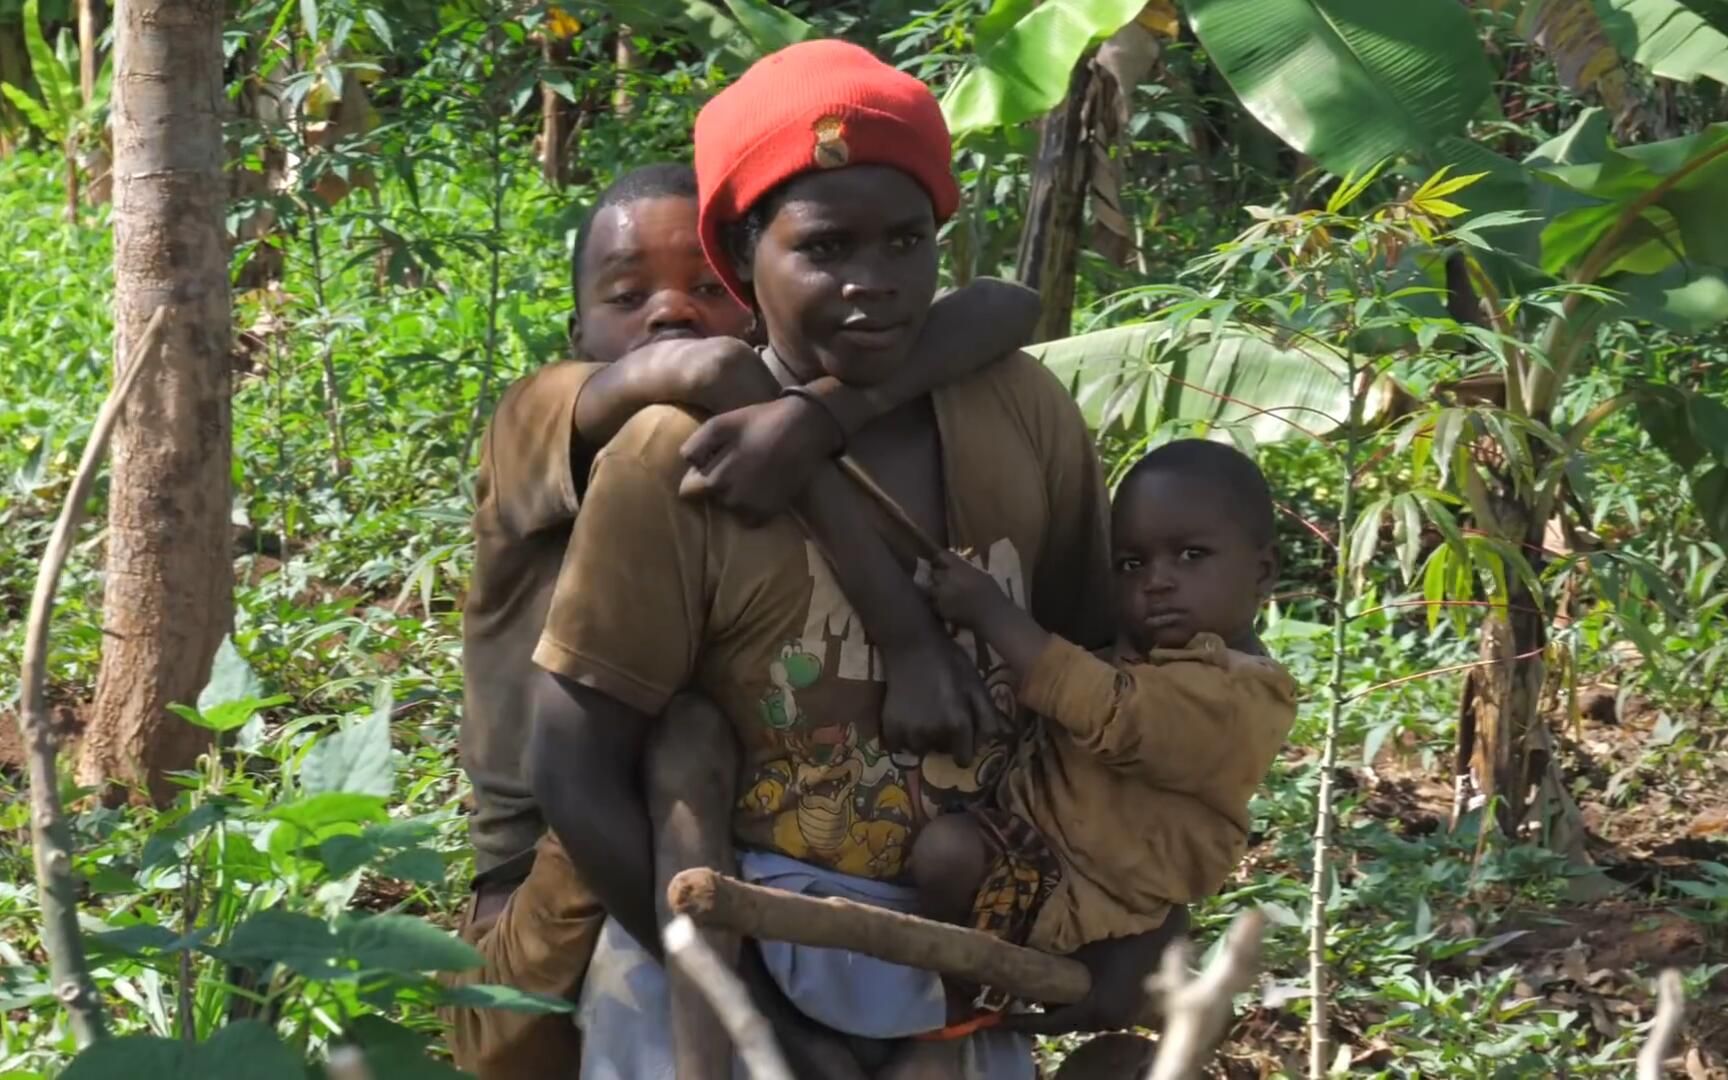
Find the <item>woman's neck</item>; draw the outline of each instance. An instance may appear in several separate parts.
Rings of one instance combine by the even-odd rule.
[[[778,348],[771,341],[764,351],[764,358],[770,370],[783,386],[802,385],[828,374],[820,365],[813,362],[805,362],[793,355]]]

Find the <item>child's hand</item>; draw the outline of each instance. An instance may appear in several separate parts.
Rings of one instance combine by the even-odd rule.
[[[684,443],[681,452],[690,467],[680,486],[680,495],[691,498],[710,498],[751,524],[760,524],[784,510],[807,485],[816,469],[829,461],[836,444],[835,424],[813,404],[798,397],[783,397],[712,416]]]
[[[938,613],[949,622],[976,630],[1004,603],[1009,603],[1006,595],[994,579],[953,552],[944,552],[933,567],[929,593]]]
[[[683,384],[682,401],[717,415],[752,404],[773,399],[779,393],[779,385],[756,351],[743,341],[728,337],[712,337],[676,343],[679,370]]]

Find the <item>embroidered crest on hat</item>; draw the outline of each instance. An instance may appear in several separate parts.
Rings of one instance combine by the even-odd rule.
[[[843,167],[848,164],[851,152],[844,138],[845,128],[843,120],[837,116],[827,116],[816,121],[812,128],[816,137],[813,159],[816,166],[823,169]]]

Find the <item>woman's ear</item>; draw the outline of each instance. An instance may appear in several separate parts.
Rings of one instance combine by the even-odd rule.
[[[580,347],[581,326],[577,314],[573,312],[567,319],[567,343],[571,358],[578,358],[581,352]]]

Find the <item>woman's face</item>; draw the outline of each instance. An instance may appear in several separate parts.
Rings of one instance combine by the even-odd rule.
[[[806,174],[790,182],[756,246],[749,276],[774,351],[793,374],[806,381],[826,373],[860,387],[880,383],[901,368],[921,330],[938,282],[933,205],[924,190],[905,173],[884,166],[855,166]]]

